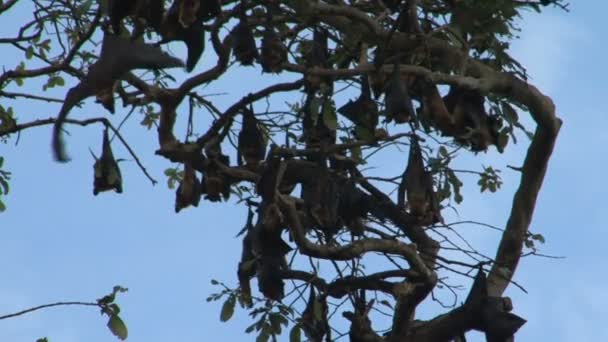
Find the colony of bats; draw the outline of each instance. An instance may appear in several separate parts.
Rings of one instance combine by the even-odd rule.
[[[230,126],[207,143],[197,163],[185,162],[175,201],[175,212],[190,206],[198,206],[201,198],[214,202],[229,200],[232,184],[240,182],[223,171],[227,168],[242,168],[258,173],[257,193],[261,199],[257,204],[257,220],[250,209],[238,274],[242,292],[251,298],[249,280],[256,276],[260,292],[267,298],[279,301],[284,297],[284,282],[280,271],[289,269],[285,256],[295,247],[288,243],[287,225],[279,207],[277,195],[291,195],[296,184],[301,188],[298,216],[308,233],[321,232],[325,244],[335,244],[337,235],[347,233],[354,239],[365,237],[369,220],[385,221],[383,201],[362,189],[352,171],[358,163],[340,150],[330,155],[322,152],[336,144],[338,132],[327,124],[325,107],[332,98],[335,78],[307,73],[303,79],[305,99],[299,114],[303,133],[301,141],[306,149],[318,151],[300,158],[281,156],[272,150],[267,154],[268,130],[250,103],[239,110],[241,126],[237,139],[236,165],[231,166],[230,158],[221,150]],[[77,85],[68,91],[53,131],[53,150],[57,161],[68,161],[61,135],[70,109],[92,95],[109,111],[114,113],[114,94],[123,77],[134,69],[160,69],[178,67],[193,71],[205,49],[205,22],[223,14],[220,0],[174,0],[167,10],[161,0],[109,1],[109,24],[105,26],[100,56]],[[350,100],[335,111],[353,124],[352,137],[372,143],[378,138],[380,120],[424,128],[427,134],[434,130],[475,152],[486,151],[491,144],[502,150],[499,134],[503,120],[486,112],[484,93],[452,85],[443,97],[438,86],[426,78],[401,73],[401,63],[407,63],[408,56],[390,54],[380,42],[376,48],[375,69],[352,80],[360,85],[360,95],[354,100]],[[280,5],[272,3],[265,7],[263,20],[249,20],[247,10],[242,1],[228,37],[234,59],[244,66],[259,64],[264,73],[280,73],[288,58],[284,38],[273,22]],[[408,156],[403,158],[405,166],[400,182],[396,205],[411,217],[413,224],[429,225],[441,222],[441,206],[435,190],[434,176],[426,164],[418,133],[412,133]],[[105,129],[101,156],[95,160],[94,194],[108,190],[122,191],[122,178]],[[307,68],[334,68],[330,58],[330,35],[327,28],[316,25],[302,52],[301,61]],[[311,287],[308,305],[302,315],[303,329],[311,340],[319,341],[330,332],[325,319],[312,312],[327,314],[326,294],[318,293]],[[166,53],[158,46],[172,41],[183,41],[187,48],[186,63]],[[145,30],[152,30],[160,36],[159,44],[144,43],[139,39]],[[130,38],[124,35],[124,20],[131,18],[134,28]],[[397,30],[412,29],[406,22]],[[357,58],[353,56],[345,63],[346,67]],[[489,330],[480,320],[479,329]],[[386,2],[389,8],[400,3]],[[359,312],[350,317],[357,321]]]

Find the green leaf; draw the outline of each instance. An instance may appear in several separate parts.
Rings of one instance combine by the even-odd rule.
[[[256,342],[266,342],[268,341],[270,337],[270,333],[267,331],[266,326],[265,326],[260,333],[256,339]]]
[[[361,140],[368,141],[372,141],[374,138],[374,133],[365,127],[361,126],[356,126],[355,129],[355,133],[357,137]]]
[[[223,304],[220,316],[220,321],[225,322],[229,320],[233,315],[236,302],[236,296],[232,295],[228,297],[228,298]]]
[[[291,330],[289,336],[289,341],[292,342],[301,342],[301,329],[299,324],[296,324]]]
[[[6,207],[2,200],[0,200],[0,212],[4,212],[6,209]]]
[[[331,100],[327,100],[325,101],[324,101],[322,110],[323,116],[323,122],[326,127],[333,131],[337,130],[337,117],[336,112],[333,107],[332,102]]]
[[[48,342],[48,340],[45,336],[44,338],[40,338],[35,341],[37,342]]]
[[[121,318],[117,315],[111,315],[107,325],[111,332],[120,339],[124,340],[128,337],[128,333],[126,325],[124,323]]]
[[[281,324],[281,317],[279,313],[275,312],[269,314],[269,319],[273,335],[274,334],[281,334],[281,329],[282,331]]]
[[[219,283],[217,280],[213,279],[211,281],[212,286],[213,285],[218,285]]]
[[[534,240],[538,241],[543,244],[545,243],[545,239],[543,235],[539,234],[532,234],[531,238]]]

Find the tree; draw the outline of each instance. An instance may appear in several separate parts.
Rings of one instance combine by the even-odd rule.
[[[123,143],[144,174],[155,184],[118,126],[103,116],[78,121],[67,116],[83,100],[94,95],[107,110],[114,112],[114,96],[144,116],[141,126],[158,130],[156,154],[182,166],[166,171],[170,186],[177,186],[175,211],[205,203],[237,198],[250,214],[243,230],[242,261],[237,267],[238,288],[225,287],[208,300],[225,299],[220,319],[229,320],[237,303],[250,311],[256,322],[248,330],[267,340],[289,325],[291,339],[332,340],[342,335],[332,328],[336,311],[350,322],[345,331],[353,341],[437,341],[464,340],[464,334],[472,329],[483,331],[489,340],[506,341],[525,323],[504,295],[525,248],[535,251],[535,243],[545,238],[527,231],[561,122],[550,99],[527,81],[526,69],[508,54],[509,43],[514,37],[519,12],[530,8],[540,12],[548,6],[567,8],[562,1],[497,1],[481,5],[472,1],[285,1],[177,1],[166,4],[162,1],[97,2],[34,1],[33,19],[13,36],[0,40],[25,53],[27,61],[0,74],[0,97],[64,103],[57,118],[29,121],[21,119],[18,108],[0,107],[0,136],[7,141],[16,133],[41,125],[54,125],[53,149],[57,160],[68,161],[64,149],[75,142],[62,140],[63,124],[103,126],[103,146],[94,163],[94,194],[108,190],[123,191],[119,162],[115,159],[111,143]],[[459,156],[507,150],[522,131],[531,141],[521,169],[521,180],[495,256],[488,258],[460,239],[449,212],[464,200],[459,192],[465,173],[477,174],[481,191],[495,192],[501,187],[500,170],[487,166],[481,171],[455,169]],[[210,96],[199,93],[203,86],[220,80],[230,71],[253,67],[262,71],[270,84],[221,109]],[[452,289],[443,278],[460,274],[475,280],[468,295],[436,318],[424,321],[416,319],[416,309],[436,288]],[[19,86],[28,80],[45,79],[44,90],[65,86],[67,74],[78,79],[60,102],[36,92],[19,92]],[[113,297],[122,287],[96,302],[109,317],[119,338],[125,335]],[[187,44],[186,62],[181,62],[150,43],[160,41],[162,46],[177,39]],[[370,310],[389,311],[393,325],[385,331],[375,330],[369,317]],[[379,165],[375,156],[384,154],[401,163],[403,171],[396,175]],[[206,70],[197,68],[203,50],[212,55],[216,64]],[[283,110],[276,99],[282,92],[301,96]],[[532,134],[520,121],[518,112],[528,112],[536,125]],[[215,119],[210,125],[196,124],[195,112],[209,112]],[[183,64],[190,72],[183,81],[176,80],[173,68]],[[177,139],[175,124],[187,121],[186,139]],[[17,0],[0,4],[0,15],[7,15]],[[379,255],[384,263],[371,268],[368,256]],[[8,172],[1,171],[3,195],[8,191]],[[258,291],[251,290],[251,279],[256,278]],[[266,100],[273,108],[262,109]]]

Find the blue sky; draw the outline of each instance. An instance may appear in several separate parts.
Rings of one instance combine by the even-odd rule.
[[[173,211],[174,191],[167,189],[162,171],[174,165],[152,154],[157,145],[155,131],[144,131],[135,119],[128,121],[124,131],[146,167],[161,182],[153,187],[131,160],[122,164],[125,192],[121,195],[107,193],[92,197],[92,161],[87,148],[99,151],[100,127],[72,128],[66,142],[73,161],[64,165],[53,162],[49,147],[51,128],[43,127],[22,132],[16,148],[13,141],[0,147],[8,169],[13,172],[10,196],[5,199],[9,209],[0,215],[0,268],[4,274],[0,286],[0,315],[40,304],[64,300],[93,300],[108,292],[116,283],[131,289],[119,298],[123,317],[129,327],[130,341],[168,341],[243,340],[243,331],[250,321],[245,311],[238,310],[230,323],[219,323],[220,303],[206,303],[205,298],[217,289],[209,283],[212,277],[234,286],[241,242],[233,237],[244,224],[246,210],[233,203],[220,204],[203,202],[199,208],[185,210],[176,215]],[[514,279],[526,287],[528,295],[511,286],[506,292],[514,300],[515,312],[529,321],[518,333],[519,341],[608,341],[608,326],[603,322],[608,315],[608,293],[603,289],[608,278],[603,267],[608,255],[604,246],[608,236],[602,223],[607,186],[603,179],[608,157],[596,147],[606,143],[608,135],[602,133],[608,118],[603,100],[608,88],[602,81],[607,74],[603,67],[606,53],[604,16],[608,3],[587,1],[574,4],[570,13],[552,10],[543,15],[532,13],[526,16],[520,40],[513,44],[513,53],[528,69],[534,84],[555,100],[558,112],[564,123],[537,206],[531,230],[544,235],[547,240],[540,252],[566,258],[558,260],[534,257],[523,259]],[[83,307],[65,307],[42,311],[0,322],[0,341],[33,341],[47,335],[51,341],[114,341],[97,309]],[[475,219],[499,226],[504,226],[518,176],[505,165],[520,165],[527,145],[523,141],[502,156],[490,152],[472,163],[472,168],[491,163],[503,169],[504,189],[498,194],[480,194],[474,182],[464,187],[465,203],[459,210],[459,219]],[[222,109],[232,100],[260,87],[259,72],[244,69],[202,93],[230,93],[216,98]],[[473,227],[465,227],[462,232],[473,243],[493,255],[499,235]],[[55,104],[35,104],[19,110],[20,120],[54,117],[60,108]],[[74,119],[104,115],[101,106],[89,105],[72,112]],[[22,56],[5,54],[1,45],[2,65],[13,67]],[[17,9],[0,32],[14,28],[23,14]],[[424,316],[444,311],[429,303],[421,311]],[[128,158],[125,151],[116,146],[115,155]],[[397,167],[386,161],[379,160],[380,167]],[[65,88],[48,94],[61,98]],[[184,50],[175,46],[173,52],[180,55]],[[111,119],[119,123],[122,112]],[[196,70],[203,70],[208,63],[203,62]]]

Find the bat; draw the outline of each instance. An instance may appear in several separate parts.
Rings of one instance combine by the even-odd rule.
[[[176,213],[185,208],[191,205],[197,207],[200,201],[201,195],[201,185],[196,175],[196,171],[187,161],[184,165],[184,171],[182,179],[176,191],[175,210]]]
[[[157,69],[184,66],[182,61],[167,54],[156,46],[106,33],[103,39],[100,57],[95,63],[90,66],[88,72],[79,84],[68,91],[53,129],[53,139],[52,144],[55,160],[66,163],[69,159],[66,154],[61,135],[63,125],[71,109],[81,101],[90,96],[107,97],[108,92],[112,94],[115,85],[125,74],[134,69]]]
[[[318,67],[329,68],[328,35],[326,30],[319,28],[314,29],[311,48],[306,57],[306,66],[309,68]],[[312,94],[320,90],[322,85],[324,85],[331,90],[332,84],[333,86],[332,78],[328,76],[323,77],[311,74],[307,74],[305,77],[305,92],[308,94]],[[331,91],[325,91],[327,93],[331,93]]]
[[[415,116],[411,98],[410,97],[405,82],[401,79],[400,66],[399,62],[395,62],[391,78],[385,90],[385,108],[388,119],[394,119],[396,123],[404,123],[406,122]]]
[[[176,0],[171,6],[164,17],[160,32],[162,37],[160,44],[164,44],[173,41],[183,41],[187,48],[187,52],[186,71],[191,72],[199,61],[204,51],[205,45],[205,32],[202,25],[205,17],[200,12],[201,7],[199,4],[196,16],[192,16],[184,9],[193,7],[194,5],[187,6],[184,4],[193,2],[198,3],[197,1],[183,1]]]
[[[405,193],[407,196],[407,203],[411,214],[420,217],[425,215],[429,209],[430,201],[429,194],[433,191],[432,187],[428,189],[428,181],[421,150],[416,137],[412,137],[411,141],[407,167],[402,176],[401,183],[399,187],[398,202],[398,206],[405,207]]]
[[[370,136],[372,136],[378,123],[378,110],[376,102],[372,100],[369,83],[367,77],[363,76],[361,79],[361,95],[354,101],[350,100],[344,105],[337,110],[337,112],[344,116],[354,123],[358,127],[365,129]]]
[[[230,196],[230,181],[221,173],[219,163],[229,167],[230,163],[229,156],[223,154],[221,148],[221,141],[224,136],[223,134],[210,140],[205,146],[204,150],[209,162],[209,163],[203,174],[201,189],[201,193],[205,194],[205,198],[213,202],[221,201],[222,197],[226,200],[228,200]]]
[[[249,26],[244,9],[239,15],[239,22],[233,29],[230,34],[233,51],[236,59],[242,65],[248,66],[253,64],[254,62],[259,56],[252,30]]]
[[[243,108],[242,114],[243,116],[242,127],[238,137],[237,160],[238,165],[243,166],[243,160],[245,164],[258,165],[261,160],[263,160],[266,152],[266,142],[263,134],[259,127],[260,123],[255,117],[252,107],[248,108]]]
[[[497,116],[491,116],[487,114],[484,105],[485,98],[480,92],[463,88],[462,87],[452,86],[447,95],[443,98],[447,108],[452,113],[454,124],[454,129],[451,135],[455,137],[456,141],[464,145],[469,145],[472,151],[476,152],[485,151],[491,145],[496,145],[501,153],[503,146],[499,142],[499,131],[502,126],[502,120]]]
[[[263,72],[270,73],[279,73],[281,70],[281,65],[287,61],[287,50],[276,31],[272,25],[272,12],[269,7],[267,10],[267,24],[262,38],[260,62],[262,67]]]
[[[158,31],[161,25],[164,11],[164,0],[112,0],[109,4],[109,12],[110,22],[114,33],[118,35],[121,31],[121,23],[124,18],[131,15],[145,20],[148,25]]]
[[[256,257],[254,254],[252,245],[253,211],[249,208],[246,224],[244,228],[241,232],[247,231],[242,242],[242,250],[241,259],[238,265],[237,273],[243,301],[247,307],[252,307],[250,280],[256,273]]]
[[[179,16],[179,21],[183,27],[188,27],[198,21],[203,22],[218,16],[221,12],[221,4],[220,0],[176,0]]]
[[[487,341],[496,342],[504,342],[513,341],[513,336],[526,322],[526,320],[510,312],[513,309],[511,304],[505,305],[505,298],[488,296],[487,279],[482,267],[479,267],[478,273],[463,306],[471,312],[472,320],[471,319],[472,328],[479,331],[485,332]]]
[[[328,334],[327,340],[331,341],[327,315],[328,311],[327,303],[324,296],[316,296],[314,288],[311,284],[310,286],[310,291],[308,301],[301,317],[302,328],[310,341],[322,341],[323,337]]]
[[[371,209],[371,205],[370,204],[372,200],[371,196],[367,194],[358,188],[353,181],[349,180],[341,187],[341,191],[339,199],[339,204],[338,208],[340,216],[353,235],[358,236],[363,235],[365,230],[365,226],[363,221],[367,216]]]
[[[284,283],[281,276],[281,270],[288,267],[284,256],[292,249],[289,245],[283,241],[281,237],[282,227],[275,229],[277,227],[268,227],[262,222],[263,218],[259,216],[258,224],[252,228],[252,251],[257,257],[257,263],[256,267],[257,271],[258,285],[260,292],[267,298],[279,301],[284,295]]]
[[[304,104],[302,108],[302,112],[303,118],[302,122],[306,148],[318,148],[323,145],[328,146],[336,143],[336,130],[327,126],[325,119],[326,111],[333,111],[330,100],[326,97],[319,98],[313,93],[308,93]],[[319,157],[317,156],[312,156],[308,159],[318,161]]]
[[[98,158],[91,152],[95,158],[94,169],[94,174],[93,193],[96,197],[99,192],[114,190],[118,193],[122,193],[122,176],[117,162],[114,157],[108,136],[108,132],[106,128],[103,133],[102,152],[100,158]]]
[[[416,85],[420,88],[421,98],[421,118],[427,119],[431,123],[441,132],[445,134],[448,134],[454,130],[454,118],[446,106],[446,104],[440,94],[436,85],[420,77],[416,79]]]

